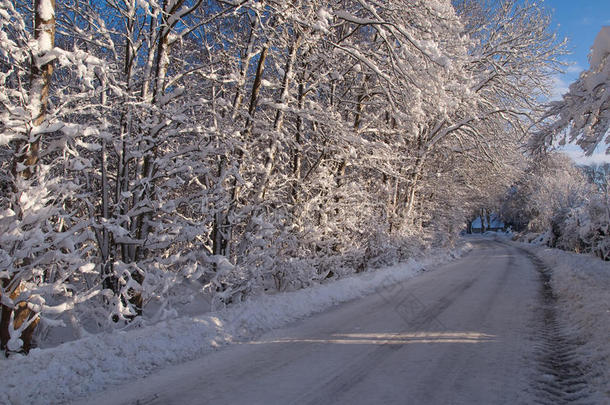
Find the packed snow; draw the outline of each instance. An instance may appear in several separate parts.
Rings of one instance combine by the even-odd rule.
[[[67,401],[149,373],[154,369],[192,359],[216,348],[230,343],[236,339],[247,339],[315,313],[323,311],[334,305],[372,293],[375,289],[386,286],[414,277],[425,268],[451,260],[469,250],[472,246],[466,242],[457,249],[407,261],[381,270],[359,274],[294,292],[260,296],[218,312],[166,320],[153,325],[133,330],[93,335],[49,349],[34,349],[26,356],[14,355],[1,361],[0,378],[4,383],[4,388],[0,395],[0,403],[23,404],[45,404]]]
[[[475,404],[528,403],[547,396],[535,390],[536,348],[532,343],[532,309],[539,301],[539,281],[534,266],[521,251],[505,244],[482,238],[473,238],[474,249],[464,257],[445,265],[436,266],[415,278],[379,290],[375,293],[340,305],[330,310],[261,335],[251,341],[228,347],[195,360],[160,370],[145,378],[129,381],[78,401],[73,405],[194,404],[311,404],[389,405],[418,404]]]
[[[557,296],[559,305],[558,312],[561,318],[562,325],[570,336],[582,343],[579,349],[579,354],[585,361],[586,365],[593,370],[589,374],[598,391],[604,394],[610,399],[610,263],[590,255],[573,253],[533,244],[518,243],[543,260],[552,272],[551,280],[553,292]]]

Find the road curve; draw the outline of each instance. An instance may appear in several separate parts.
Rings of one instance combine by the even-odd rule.
[[[343,304],[283,329],[268,333],[252,341],[230,346],[188,363],[167,368],[151,376],[83,400],[87,404],[421,404],[494,404],[545,403],[534,383],[540,374],[537,349],[540,345],[540,329],[544,327],[540,311],[542,297],[539,270],[529,257],[517,248],[490,240],[480,240],[469,254],[453,263],[434,269],[396,286],[374,292],[367,297]]]

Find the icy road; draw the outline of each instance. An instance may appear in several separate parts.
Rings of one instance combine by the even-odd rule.
[[[517,248],[498,242],[481,240],[468,255],[448,265],[434,269],[401,284],[373,292],[367,297],[346,303],[285,328],[261,336],[252,341],[238,343],[187,363],[167,368],[153,375],[84,400],[88,404],[449,404],[476,404],[565,403],[569,401],[598,403],[589,391],[578,361],[568,341],[563,338],[557,324],[552,295],[545,284],[542,264]]]

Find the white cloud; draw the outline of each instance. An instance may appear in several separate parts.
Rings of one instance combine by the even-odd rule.
[[[570,85],[579,78],[580,73],[585,69],[576,61],[570,60],[566,60],[565,62],[567,66],[565,68],[565,72],[556,74],[552,80],[552,87],[550,101],[560,100],[564,94],[568,92]]]
[[[553,87],[551,91],[551,95],[550,100],[552,101],[561,100],[563,94],[567,93],[569,87],[569,83],[561,76],[558,75],[553,78]]]
[[[574,73],[578,74],[582,72],[585,69],[579,65],[578,62],[571,62],[569,66],[567,67],[566,72],[575,74]]]

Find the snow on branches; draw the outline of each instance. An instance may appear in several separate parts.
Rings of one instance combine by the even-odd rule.
[[[560,47],[549,32],[543,9],[533,3],[509,1],[479,14],[476,1],[279,1],[119,0],[108,2],[38,0],[36,30],[28,26],[30,8],[19,2],[0,1],[0,117],[0,139],[3,235],[0,244],[4,298],[12,275],[23,274],[19,298],[41,322],[39,340],[61,323],[76,336],[102,329],[131,326],[172,316],[190,300],[220,307],[270,289],[294,289],[403,258],[417,240],[451,241],[476,199],[493,198],[483,188],[490,184],[509,181],[514,146],[523,132],[544,83],[544,76]],[[2,301],[15,310],[16,298]],[[19,343],[9,336],[11,351]]]
[[[537,150],[559,144],[573,143],[581,147],[586,155],[592,155],[598,147],[605,148],[606,153],[610,153],[610,139],[609,135],[610,123],[610,27],[603,27],[594,42],[589,56],[590,68],[582,73],[578,79],[570,85],[568,92],[562,96],[562,100],[550,103],[547,111],[543,118],[542,128],[532,139],[531,148]]]

